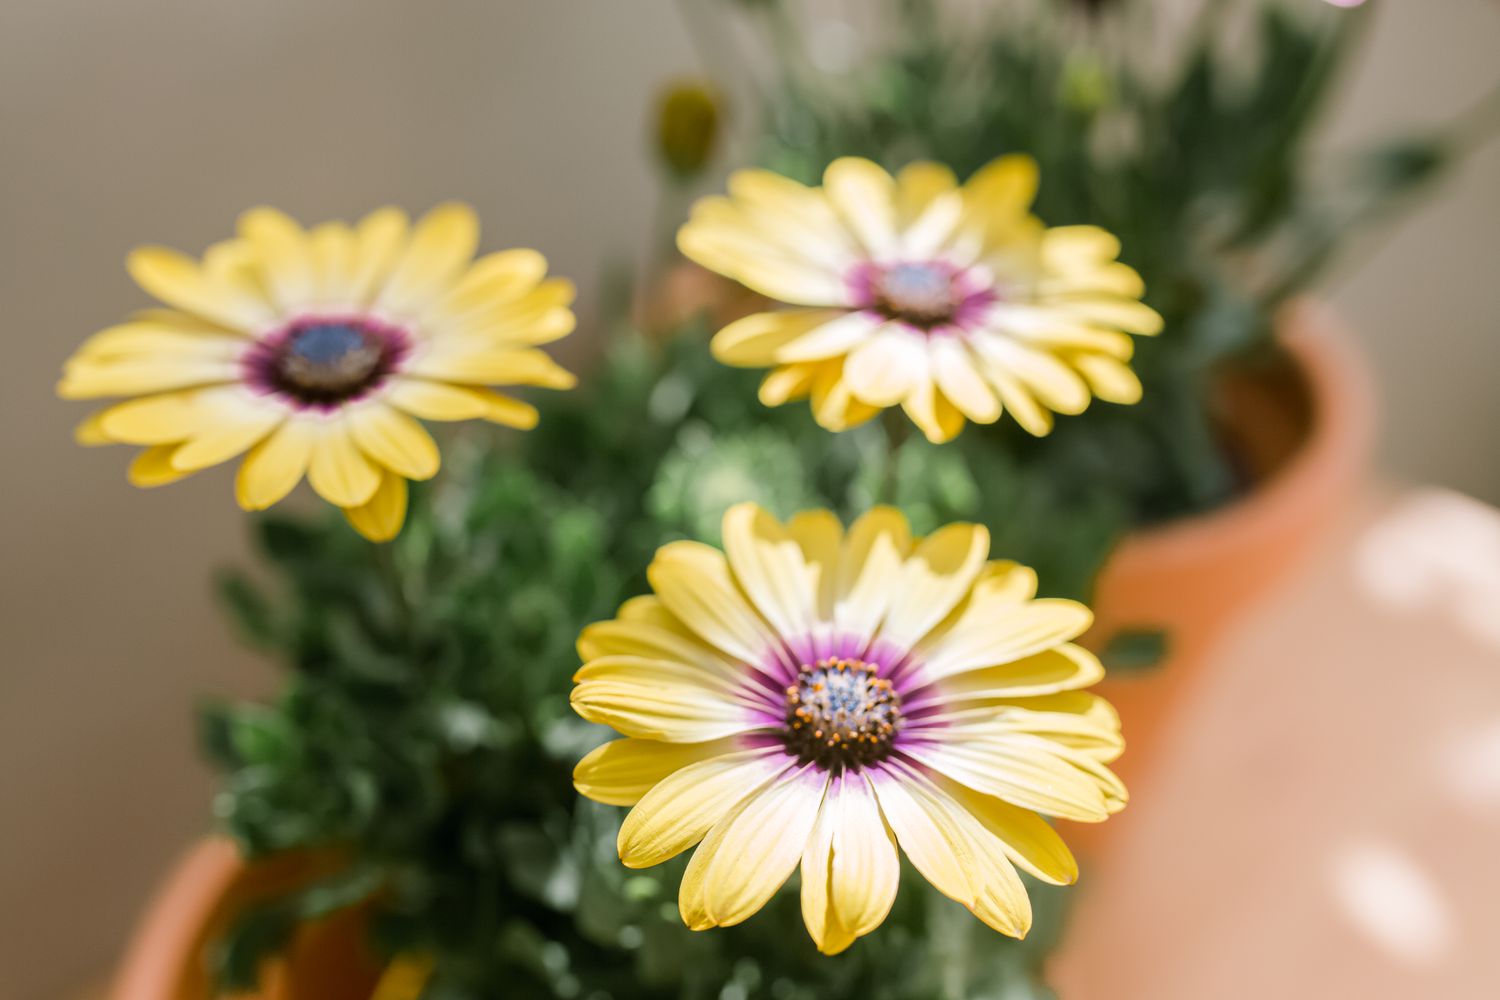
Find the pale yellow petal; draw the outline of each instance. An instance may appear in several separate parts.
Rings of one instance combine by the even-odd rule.
[[[668,776],[689,765],[735,752],[740,746],[734,738],[684,744],[626,738],[605,743],[588,754],[578,763],[573,772],[574,785],[579,793],[592,800],[611,805],[633,806],[652,788]]]
[[[382,477],[380,469],[366,457],[354,442],[347,425],[342,419],[336,419],[319,428],[309,461],[308,479],[314,490],[331,503],[342,508],[360,508],[370,501],[381,485]]]
[[[316,434],[315,429],[304,421],[289,419],[249,452],[240,466],[236,481],[236,497],[241,507],[247,510],[260,510],[268,508],[289,494],[306,472]]]
[[[470,263],[478,243],[479,227],[476,215],[470,206],[454,202],[440,205],[429,211],[413,227],[410,240],[394,266],[378,299],[381,306],[402,316],[416,313],[450,289]]]
[[[978,423],[994,423],[1001,414],[1001,405],[994,391],[979,373],[980,363],[963,344],[950,337],[935,337],[929,347],[932,372],[938,387],[946,398],[967,418]]]
[[[398,410],[377,401],[348,411],[345,418],[354,441],[367,457],[409,480],[426,480],[435,475],[440,467],[440,454],[435,441],[420,423]]]
[[[1060,599],[1040,599],[1017,604],[991,598],[972,602],[962,618],[949,630],[916,644],[915,651],[922,660],[924,679],[936,680],[966,671],[1010,663],[1059,646],[1078,637],[1092,624],[1093,616],[1087,607],[1078,602]]]
[[[576,385],[577,379],[540,350],[494,346],[475,339],[460,340],[448,339],[417,359],[406,368],[406,374],[435,380],[474,384],[519,385],[534,385],[557,389],[568,389]]]
[[[1004,845],[1006,854],[1012,862],[1043,881],[1058,885],[1068,885],[1076,881],[1079,873],[1078,864],[1060,834],[1036,813],[1004,802],[994,797],[980,794],[956,782],[939,779],[938,786]]]
[[[623,822],[618,837],[618,850],[622,863],[631,868],[649,867],[671,859],[699,841],[741,802],[759,790],[786,768],[785,755],[777,748],[743,750],[685,766],[662,779],[638,801]]]
[[[1094,395],[1108,402],[1129,405],[1139,402],[1143,394],[1141,382],[1129,366],[1112,357],[1101,354],[1078,353],[1070,355],[1069,360],[1088,383]]]
[[[399,533],[404,522],[408,504],[408,481],[393,472],[385,471],[380,474],[379,485],[367,502],[360,506],[344,508],[343,512],[350,525],[368,540],[379,543],[390,541]]]
[[[871,509],[851,525],[845,538],[840,560],[834,614],[839,629],[866,639],[872,637],[884,618],[894,591],[893,584],[911,550],[913,542],[906,516],[894,507],[880,506]]]
[[[299,224],[280,211],[267,207],[258,207],[241,214],[238,227],[240,235],[253,249],[258,270],[272,299],[284,313],[300,309],[312,302],[317,290],[317,274],[309,240]]]
[[[824,189],[829,200],[846,225],[871,256],[888,257],[897,250],[896,185],[894,180],[883,168],[868,160],[855,157],[842,157],[832,162],[824,172]]]
[[[194,404],[200,409],[200,427],[173,453],[172,464],[181,471],[193,471],[221,463],[242,454],[257,444],[287,419],[288,409],[273,401],[251,397],[236,389],[205,392]]]
[[[210,276],[191,257],[163,247],[143,247],[132,251],[127,260],[127,269],[139,286],[162,302],[232,329],[256,332],[274,323],[277,317],[270,303],[246,280],[231,280],[226,276]]]
[[[56,389],[63,399],[83,399],[113,396],[135,396],[201,386],[219,385],[238,381],[241,377],[240,365],[235,360],[174,356],[133,356],[120,359],[95,360],[88,357],[75,358],[66,365],[63,377]]]
[[[443,299],[440,308],[444,314],[457,317],[518,299],[535,288],[545,276],[548,264],[545,257],[535,250],[520,248],[491,253],[475,261],[462,278]]]
[[[838,592],[840,555],[844,536],[843,526],[837,517],[827,510],[804,511],[794,516],[787,524],[787,531],[800,547],[809,574],[812,591],[816,595],[815,618],[820,623],[833,623]]]
[[[797,542],[776,519],[756,504],[747,502],[732,506],[723,516],[722,533],[726,557],[737,582],[763,617],[781,636],[795,636],[807,633],[814,624],[815,595],[811,577]]]
[[[708,643],[746,664],[758,664],[778,644],[777,636],[751,606],[735,582],[727,560],[721,552],[701,543],[681,540],[662,547],[648,569],[648,579],[663,605],[684,624]]]
[[[1103,679],[1105,671],[1095,655],[1070,643],[1065,643],[1057,647],[1010,660],[999,666],[985,666],[951,674],[939,683],[942,696],[950,699],[1009,698],[1050,694],[1088,687]]]
[[[812,764],[799,771],[786,772],[755,793],[730,820],[704,875],[706,914],[718,927],[739,924],[760,910],[790,876],[802,855],[817,817],[827,784],[827,773]]]
[[[818,362],[781,366],[773,369],[762,381],[758,394],[759,402],[769,407],[779,406],[787,402],[806,397],[818,379],[821,366]]]
[[[887,579],[886,584],[891,590],[890,609],[880,628],[880,636],[901,648],[910,648],[946,617],[968,593],[986,560],[989,544],[989,531],[982,525],[957,523],[945,526],[922,540],[915,548],[894,580]]]
[[[457,421],[484,418],[490,410],[490,401],[481,390],[468,386],[457,386],[444,382],[402,377],[394,380],[384,396],[385,401],[419,418],[437,421]]]
[[[912,743],[906,753],[928,767],[983,794],[995,796],[1014,805],[1049,815],[1085,822],[1099,822],[1108,818],[1110,811],[1101,782],[1067,759],[1068,749],[1043,738],[1014,734],[977,739],[970,734],[938,730],[944,741]]]
[[[369,304],[376,297],[407,244],[409,226],[406,214],[397,208],[389,207],[374,211],[360,221],[355,230],[355,251],[350,276],[348,294],[352,304],[362,306]]]
[[[147,447],[136,455],[129,467],[127,475],[128,481],[137,487],[150,488],[168,484],[186,477],[192,472],[177,469],[172,463],[172,456],[178,445],[172,444]]]
[[[871,334],[851,352],[843,369],[843,377],[853,395],[861,401],[872,406],[887,407],[901,403],[920,384],[931,379],[926,337],[901,323],[893,322],[885,324]]]

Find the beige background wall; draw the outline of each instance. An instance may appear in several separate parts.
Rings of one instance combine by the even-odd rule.
[[[213,568],[240,556],[243,520],[231,502],[228,474],[209,474],[152,494],[124,483],[125,451],[75,449],[68,430],[84,409],[52,399],[58,364],[82,337],[145,302],[120,267],[126,249],[146,240],[195,249],[224,234],[241,208],[268,201],[309,219],[352,215],[389,200],[417,210],[448,196],[473,201],[486,221],[486,246],[537,245],[585,288],[584,315],[600,260],[636,249],[652,204],[652,178],[641,148],[643,107],[659,81],[694,64],[671,3],[661,0],[0,0],[0,568],[0,1000],[42,1000],[107,964],[143,895],[180,845],[208,827],[210,783],[193,758],[190,708],[199,694],[267,690],[275,672],[237,650],[213,610],[205,585]],[[1491,144],[1443,193],[1340,279],[1332,294],[1368,341],[1388,396],[1385,458],[1401,476],[1450,484],[1499,502],[1500,297],[1495,234],[1500,231],[1500,149]],[[1488,0],[1388,0],[1369,60],[1337,126],[1344,135],[1430,120],[1482,92],[1500,59],[1500,11]],[[582,352],[593,334],[587,323],[567,350]]]

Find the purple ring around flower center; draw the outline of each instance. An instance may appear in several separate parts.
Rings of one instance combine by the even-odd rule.
[[[878,262],[863,261],[850,270],[845,279],[855,307],[875,314],[883,319],[896,321],[924,334],[964,332],[977,326],[982,311],[1000,297],[993,285],[984,281],[971,269],[964,269],[943,260]]]
[[[784,641],[767,650],[760,662],[747,665],[745,696],[762,728],[755,742],[781,747],[790,758],[829,772],[855,771],[878,764],[907,745],[921,743],[938,722],[932,717],[942,710],[912,653],[888,643],[821,628],[815,633]]]
[[[300,316],[258,340],[242,357],[245,383],[258,392],[279,397],[298,408],[331,411],[368,395],[398,370],[411,351],[412,341],[405,329],[362,314]]]

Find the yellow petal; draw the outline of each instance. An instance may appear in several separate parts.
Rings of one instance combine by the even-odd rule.
[[[846,779],[837,777],[832,782],[804,851],[801,861],[800,898],[804,923],[818,950],[823,954],[832,955],[841,953],[853,943],[856,937],[842,922],[833,901],[834,897],[830,887],[833,852],[833,841],[836,824],[835,788]],[[855,776],[853,780],[864,781],[863,777]]]
[[[410,241],[395,266],[379,298],[380,305],[399,314],[411,314],[447,291],[457,280],[472,258],[478,243],[479,229],[477,217],[469,206],[458,203],[445,203],[430,210],[413,228]]]
[[[232,360],[203,359],[191,356],[133,356],[118,360],[112,359],[96,360],[86,357],[70,360],[56,390],[63,399],[83,399],[110,396],[132,396],[234,382],[241,377],[239,364]]]
[[[425,428],[415,420],[382,402],[375,402],[349,411],[345,417],[355,444],[370,458],[406,479],[419,481],[429,479],[437,473],[440,465],[440,455],[437,445]]]
[[[985,562],[989,545],[989,532],[981,525],[956,523],[945,526],[922,540],[911,553],[895,580],[887,580],[886,585],[891,588],[890,609],[880,629],[880,636],[903,648],[910,648],[948,615],[968,593]]]
[[[827,510],[804,511],[794,516],[787,524],[787,531],[800,547],[809,575],[812,591],[816,596],[815,619],[821,623],[833,623],[839,583],[839,563],[844,534],[843,527],[838,518]]]
[[[930,379],[926,338],[902,323],[890,322],[882,326],[851,352],[843,370],[843,377],[855,397],[871,406],[886,407],[900,403],[921,383]]]
[[[543,352],[533,349],[518,349],[492,346],[482,341],[469,339],[462,341],[447,340],[406,368],[408,374],[438,380],[459,383],[513,385],[535,385],[558,389],[568,389],[576,385],[576,377],[561,367]]]
[[[866,639],[873,636],[886,614],[894,590],[893,584],[912,548],[912,538],[906,516],[894,507],[880,506],[871,509],[851,525],[844,541],[840,560],[834,618],[840,629]]]
[[[730,820],[704,875],[707,916],[719,927],[739,924],[760,910],[788,878],[800,860],[817,816],[827,783],[827,773],[813,764],[800,771],[789,771],[754,794]]]
[[[1063,308],[1075,318],[1091,323],[1095,323],[1147,336],[1159,334],[1163,328],[1164,322],[1159,314],[1141,302],[1131,299],[1108,296],[1089,296],[1054,300],[1053,305]]]
[[[1039,181],[1039,172],[1035,161],[1029,156],[1012,154],[1000,157],[985,165],[965,183],[964,192],[974,211],[994,220],[1005,222],[1023,215],[1035,199]]]
[[[778,748],[740,751],[688,765],[665,777],[643,796],[626,817],[618,835],[618,848],[621,861],[630,868],[648,867],[671,859],[702,839],[708,831],[742,801],[760,789],[786,767],[784,753]]]
[[[419,418],[437,421],[456,421],[483,418],[490,410],[490,401],[481,390],[467,386],[456,386],[448,383],[418,378],[399,378],[394,380],[384,397],[386,401]]]
[[[1044,599],[1015,604],[1002,600],[973,601],[962,618],[949,630],[926,639],[916,645],[916,651],[923,660],[923,676],[932,681],[967,671],[1010,663],[1057,647],[1078,637],[1092,624],[1093,616],[1087,607],[1077,602],[1060,599]]]
[[[371,213],[358,224],[355,231],[355,250],[348,292],[352,304],[362,306],[369,304],[380,290],[407,244],[408,222],[405,213],[393,207],[387,207]]]
[[[283,312],[291,312],[306,306],[316,291],[314,264],[309,242],[301,227],[284,213],[270,207],[259,207],[246,212],[240,217],[238,229],[242,237],[253,247],[260,272],[273,299]]]
[[[919,428],[930,443],[943,444],[953,440],[962,430],[965,424],[964,416],[930,380],[925,379],[913,385],[913,390],[902,402],[902,409]]]
[[[847,430],[864,422],[879,412],[879,408],[855,398],[843,375],[845,366],[842,360],[836,359],[824,363],[817,368],[810,390],[810,399],[813,416],[820,426],[835,432]]]
[[[117,404],[97,414],[100,430],[108,440],[145,445],[181,442],[201,430],[201,408],[196,405],[199,390],[187,390],[142,397]]]
[[[173,466],[182,471],[194,471],[221,463],[242,454],[257,444],[287,419],[287,410],[276,404],[245,400],[221,401],[204,427],[176,449],[172,457]]]
[[[846,775],[840,784],[836,802],[837,807],[830,886],[831,900],[840,917],[840,923],[857,937],[874,931],[886,918],[896,898],[899,880],[899,860],[894,839],[883,818],[868,779],[861,775]]]
[[[1006,854],[1011,861],[1042,881],[1058,885],[1067,885],[1076,882],[1079,872],[1078,865],[1072,853],[1056,830],[1034,812],[1011,805],[996,798],[975,792],[955,782],[939,778],[938,785],[1004,845]]]
[[[736,580],[761,614],[781,636],[796,636],[808,632],[814,624],[813,614],[815,599],[812,582],[798,543],[775,518],[754,503],[745,502],[732,506],[723,516],[722,531],[726,555]]]
[[[176,251],[161,247],[142,247],[131,252],[127,259],[127,270],[140,287],[163,302],[213,322],[233,329],[255,332],[273,323],[277,317],[271,306],[248,281],[231,281],[225,276],[210,277],[193,259]]]
[[[313,300],[326,307],[353,307],[357,302],[352,293],[358,242],[353,231],[348,225],[338,222],[329,222],[318,225],[309,234],[309,250],[313,274]]]
[[[1105,670],[1094,655],[1069,642],[1057,647],[1016,659],[999,666],[982,667],[951,675],[941,682],[941,691],[944,698],[957,699],[1008,698],[1051,694],[1088,687],[1103,679]]]
[[[128,481],[137,487],[148,488],[164,485],[177,481],[192,473],[178,469],[172,465],[172,456],[178,447],[173,444],[151,446],[140,452],[134,459],[128,469]]]
[[[970,734],[940,730],[943,742],[912,743],[907,754],[928,767],[976,791],[1037,812],[1083,822],[1101,822],[1110,815],[1102,783],[1067,759],[1068,749],[1043,738],[1017,734],[976,739]]]
[[[896,175],[898,218],[900,227],[904,230],[921,217],[931,204],[940,197],[956,190],[957,180],[951,169],[944,165],[929,161],[917,161],[906,166]]]
[[[648,569],[648,579],[663,605],[686,626],[708,643],[746,664],[759,664],[778,643],[777,636],[747,602],[733,579],[727,559],[719,551],[697,542],[681,541],[662,546]]]
[[[673,742],[704,742],[751,731],[765,724],[753,705],[690,676],[685,669],[672,670],[662,663],[652,669],[638,668],[633,676],[619,674],[603,679],[584,678],[574,688],[569,699],[574,711],[586,720],[609,726],[627,736]],[[597,673],[605,669],[596,661],[589,666]]]
[[[671,626],[661,624],[654,616],[645,619],[627,618],[626,614],[637,614],[639,609],[628,604],[617,619],[594,623],[585,627],[580,634],[576,647],[580,659],[586,663],[608,656],[629,656],[691,664],[716,671],[727,676],[739,676],[739,669],[715,650],[705,644],[674,619]]]
[[[1070,360],[1087,382],[1095,396],[1108,402],[1129,405],[1139,402],[1143,394],[1142,386],[1138,378],[1129,366],[1114,358],[1101,354],[1079,353],[1070,356]]]
[[[517,429],[528,430],[538,425],[539,415],[536,407],[493,390],[484,389],[479,391],[486,400],[488,408],[484,416],[486,420]]]
[[[821,366],[815,363],[780,366],[772,370],[761,383],[758,396],[761,403],[769,407],[776,406],[807,396],[818,377]]]
[[[512,249],[489,254],[475,261],[444,299],[440,308],[444,314],[457,317],[502,303],[514,301],[532,290],[542,281],[548,267],[546,257],[532,249]]]
[[[342,508],[359,508],[371,501],[382,481],[382,473],[356,446],[343,419],[336,419],[319,429],[309,462],[308,479],[313,488],[326,500]]]
[[[881,812],[906,856],[927,881],[944,894],[970,909],[974,907],[978,895],[968,875],[980,868],[972,844],[946,811],[932,807],[930,792],[926,795],[909,773],[882,768],[869,772],[869,779],[877,797]]]
[[[745,230],[717,222],[710,223],[694,219],[678,232],[677,245],[685,256],[704,267],[729,277],[765,296],[792,304],[812,306],[846,306],[850,304],[850,294],[841,272],[813,264],[796,254],[768,244]]]
[[[938,387],[964,416],[977,423],[994,423],[1001,415],[1001,405],[994,391],[978,373],[979,363],[964,345],[950,337],[935,337],[929,348],[933,374]]]
[[[842,157],[829,164],[824,175],[824,189],[832,205],[869,254],[878,257],[888,256],[896,250],[896,185],[894,179],[875,163],[862,158]]]
[[[343,513],[351,525],[368,540],[379,543],[389,541],[399,534],[406,514],[408,502],[408,490],[407,481],[399,475],[386,471],[381,473],[378,487],[366,503],[357,507],[344,508]]]
[[[73,437],[76,444],[89,447],[117,443],[104,432],[102,419],[107,410],[93,413],[74,427]]]
[[[848,314],[841,310],[821,309],[796,309],[754,314],[729,324],[713,337],[711,348],[715,358],[726,364],[744,367],[765,367],[782,360],[781,355],[783,349],[805,338],[810,333]],[[796,360],[815,360],[841,353],[843,348],[833,344],[826,352],[813,357],[804,356]]]
[[[74,356],[95,361],[141,356],[147,359],[162,355],[189,356],[205,360],[236,360],[248,345],[245,337],[202,322],[197,327],[153,322],[136,321],[111,327],[94,334],[80,346]]]
[[[574,785],[579,793],[595,801],[610,805],[633,806],[652,788],[665,778],[686,766],[728,754],[740,749],[739,742],[732,738],[696,743],[682,744],[628,738],[611,741],[595,748],[578,763],[573,772]]]
[[[236,482],[236,498],[244,510],[260,510],[268,508],[289,494],[306,472],[316,435],[316,430],[305,421],[289,419],[247,454],[238,471]]]
[[[1023,429],[1034,436],[1042,437],[1052,432],[1053,418],[1050,411],[1040,405],[1030,391],[1014,376],[1000,366],[990,365],[986,371],[986,375],[999,396],[1003,406]]]

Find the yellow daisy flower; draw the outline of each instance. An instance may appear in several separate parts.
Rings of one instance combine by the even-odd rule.
[[[536,347],[572,332],[574,286],[562,279],[545,280],[546,260],[534,250],[508,250],[472,260],[479,237],[475,213],[465,205],[445,203],[412,225],[398,208],[381,208],[353,226],[334,221],[306,230],[276,209],[257,208],[240,217],[238,236],[210,247],[200,262],[168,248],[135,249],[126,264],[136,283],[170,308],[147,310],[92,337],[68,360],[57,392],[64,398],[134,397],[91,415],[76,433],[81,443],[143,445],[128,474],[136,486],[158,486],[242,455],[235,493],[245,510],[265,509],[285,497],[305,475],[316,492],[342,509],[356,529],[376,541],[397,535],[406,511],[407,481],[435,476],[440,460],[437,446],[419,420],[484,419],[523,429],[536,425],[536,409],[489,386],[526,384],[569,389],[576,380]]]
[[[1129,333],[1151,335],[1161,331],[1161,317],[1139,301],[1144,286],[1135,271],[1116,260],[1120,247],[1114,236],[1092,225],[1048,228],[1028,212],[1039,181],[1031,158],[1014,154],[993,161],[960,187],[950,169],[928,161],[911,164],[894,178],[869,160],[845,157],[828,166],[821,188],[810,188],[765,170],[741,170],[729,179],[729,196],[702,199],[678,235],[684,255],[775,300],[805,308],[755,314],[723,328],[712,341],[715,357],[734,366],[771,368],[759,395],[767,406],[810,396],[814,417],[835,432],[858,424],[898,403],[932,442],[945,442],[957,435],[967,421],[994,423],[1006,409],[1027,431],[1039,436],[1050,432],[1053,413],[1080,414],[1094,398],[1132,404],[1141,397],[1141,384],[1128,366],[1134,347]]]
[[[579,715],[625,734],[585,756],[574,772],[579,792],[603,803],[633,806],[619,833],[619,855],[628,867],[656,866],[698,843],[680,887],[680,913],[692,929],[739,924],[761,908],[800,864],[802,910],[818,949],[836,954],[883,922],[898,890],[898,847],[931,883],[1001,933],[1023,937],[1031,925],[1031,905],[1016,867],[1052,884],[1072,883],[1078,868],[1063,840],[1038,814],[1095,823],[1124,807],[1127,791],[1106,766],[1123,751],[1117,715],[1106,702],[1081,690],[1104,676],[1097,658],[1070,642],[1090,626],[1090,611],[1071,601],[1036,599],[1033,571],[1011,562],[988,561],[988,533],[981,525],[953,524],[916,539],[899,510],[876,507],[846,530],[829,511],[805,512],[784,525],[753,504],[740,504],[723,518],[724,553],[697,542],[675,542],[660,549],[647,574],[655,594],[627,601],[616,618],[584,630],[572,704]]]

